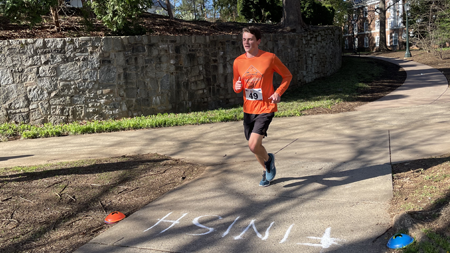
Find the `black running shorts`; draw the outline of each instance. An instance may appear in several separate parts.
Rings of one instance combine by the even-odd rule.
[[[246,139],[249,140],[250,136],[252,132],[255,133],[265,136],[267,136],[267,131],[272,120],[274,116],[274,113],[252,114],[250,114],[244,113],[244,131]]]

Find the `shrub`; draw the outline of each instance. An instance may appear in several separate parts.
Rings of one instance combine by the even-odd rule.
[[[115,35],[139,35],[145,33],[145,29],[139,24],[140,20],[140,15],[146,10],[152,6],[152,0],[95,0],[88,3],[96,15],[98,19],[102,21]]]
[[[22,24],[26,23],[32,28],[37,24],[42,23],[42,15],[47,15],[50,11],[50,6],[56,6],[59,0],[5,0],[4,2],[0,1],[0,11],[5,17],[9,18],[11,22]]]

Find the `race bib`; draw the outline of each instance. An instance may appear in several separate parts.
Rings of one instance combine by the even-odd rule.
[[[245,93],[247,101],[248,100],[263,100],[262,92],[261,88],[257,88],[259,89],[245,89]]]

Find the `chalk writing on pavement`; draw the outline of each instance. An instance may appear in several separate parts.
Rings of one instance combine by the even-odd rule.
[[[341,242],[345,240],[331,237],[331,227],[327,227],[322,237],[313,237],[311,236],[306,238],[314,240],[319,240],[319,242],[311,243],[306,242],[296,243],[299,245],[315,247],[320,247],[324,249],[328,248],[334,245],[341,245],[337,242]],[[240,240],[244,239],[244,235],[249,231],[247,230],[253,229],[257,237],[264,241],[268,239],[270,235],[270,230],[276,222],[271,222],[263,234],[260,233],[256,227],[256,220],[252,219],[242,232],[241,231],[238,235],[231,237],[235,240]],[[179,223],[188,213],[183,214],[176,220],[168,219],[172,212],[170,212],[162,218],[157,221],[154,225],[144,230],[143,233],[153,229],[159,225],[168,225],[168,227],[160,231],[159,234],[163,234],[164,233]],[[207,226],[201,223],[201,220],[206,217],[212,218],[216,217],[219,221],[223,219],[220,215],[204,215],[196,217],[191,221],[195,226],[206,230],[202,233],[191,234],[193,233],[187,233],[188,235],[197,236],[202,236],[210,234],[216,230],[215,228]],[[283,237],[279,242],[281,244],[287,242],[291,232],[295,224],[291,224],[287,229]],[[239,216],[227,227],[226,231],[221,234],[223,238],[230,234],[234,225],[237,223],[241,216]]]

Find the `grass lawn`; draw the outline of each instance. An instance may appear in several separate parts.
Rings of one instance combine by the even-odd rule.
[[[236,121],[243,119],[242,107],[186,113],[170,113],[114,120],[79,122],[57,125],[49,123],[39,126],[24,124],[5,123],[0,125],[0,140],[40,138],[69,135],[96,133],[151,128],[213,123],[219,122]],[[369,88],[369,85],[383,73],[383,68],[370,60],[362,58],[344,57],[342,68],[336,73],[330,76],[299,87],[291,88],[283,95],[282,102],[278,105],[279,110],[275,117],[302,116],[305,111],[317,108],[329,108],[344,101],[355,101],[360,91]]]

